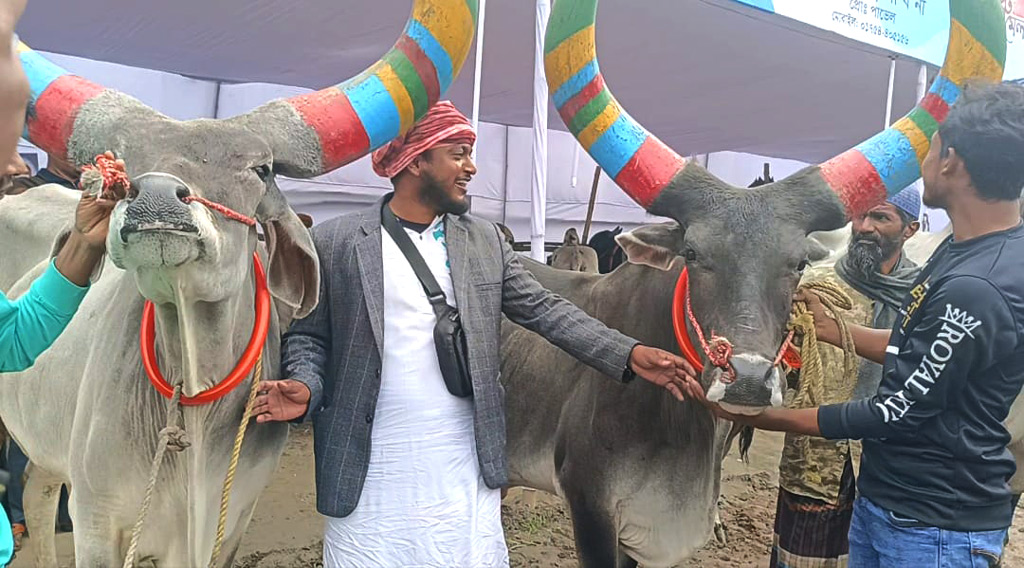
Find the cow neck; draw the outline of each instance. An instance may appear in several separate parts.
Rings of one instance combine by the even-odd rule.
[[[254,358],[246,364],[246,357],[255,345],[256,354],[262,350],[269,325],[269,296],[259,303],[266,304],[258,310],[257,294],[251,276],[238,294],[218,302],[207,302],[188,299],[179,286],[175,292],[176,298],[173,304],[154,305],[155,325],[155,346],[157,365],[166,386],[162,390],[150,373],[150,380],[162,391],[181,380],[182,386],[182,404],[195,405],[211,402],[223,396],[251,374]],[[234,375],[241,378],[230,385],[224,380]],[[254,272],[262,273],[259,266],[254,266]],[[160,392],[166,397],[170,392]],[[265,286],[261,291],[266,294]]]

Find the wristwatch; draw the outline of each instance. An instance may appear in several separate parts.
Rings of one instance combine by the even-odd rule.
[[[621,379],[621,382],[625,384],[630,382],[634,380],[637,376],[631,365],[632,355],[634,349],[642,344],[638,343],[631,348]]]

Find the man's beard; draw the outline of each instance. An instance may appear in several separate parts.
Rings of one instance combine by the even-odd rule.
[[[425,178],[425,183],[422,188],[420,194],[420,198],[423,204],[437,211],[439,215],[448,214],[461,215],[466,213],[469,209],[469,205],[467,200],[457,200],[451,197],[447,191],[434,179],[428,175]]]
[[[875,279],[881,272],[883,263],[894,255],[898,249],[900,243],[894,240],[878,239],[871,237],[854,235],[849,244],[847,253],[848,259],[847,266],[860,277],[865,280]]]

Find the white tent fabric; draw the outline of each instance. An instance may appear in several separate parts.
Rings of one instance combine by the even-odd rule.
[[[531,201],[532,207],[531,216],[530,255],[536,261],[543,262],[546,257],[545,250],[545,232],[546,226],[548,155],[548,87],[543,63],[545,34],[550,14],[550,0],[536,0],[535,33],[533,103]]]

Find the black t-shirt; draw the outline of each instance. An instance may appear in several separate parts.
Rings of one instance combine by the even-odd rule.
[[[878,505],[931,526],[960,531],[996,530],[1010,526],[1012,519],[1011,495],[1007,482],[1016,470],[1014,460],[1006,447],[1010,437],[1003,424],[1024,380],[1024,228],[1019,227],[961,242],[945,241],[926,265],[902,307],[902,316],[897,319],[886,352],[882,382],[873,398],[822,407],[817,418],[823,436],[833,439],[864,439],[858,490]]]

